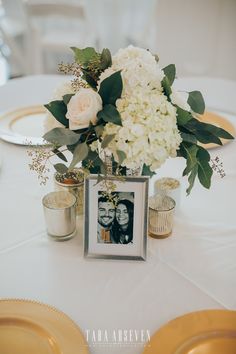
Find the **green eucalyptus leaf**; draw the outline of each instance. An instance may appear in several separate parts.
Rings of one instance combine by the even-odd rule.
[[[197,139],[196,139],[195,135],[183,132],[180,132],[181,137],[183,142],[187,142],[190,143],[195,144],[197,143]]]
[[[105,136],[105,137],[102,142],[101,146],[104,150],[114,138],[116,134],[113,134],[109,135]]]
[[[89,150],[87,157],[82,161],[82,166],[89,169],[90,173],[95,174],[101,173],[100,172],[100,166],[102,162],[97,152],[90,149]]]
[[[123,86],[121,74],[121,71],[118,71],[113,74],[102,81],[100,87],[99,92],[98,92],[102,99],[104,105],[106,104],[110,104],[115,105],[117,99],[121,97]]]
[[[44,106],[56,119],[59,122],[67,128],[69,127],[69,120],[66,118],[67,108],[66,104],[62,101],[58,100],[54,101],[53,101],[48,104],[44,105]]]
[[[203,147],[193,144],[182,142],[179,151],[178,156],[183,156],[186,160],[186,167],[183,172],[183,176],[188,175],[189,186],[186,191],[188,195],[191,191],[196,177],[197,175],[201,184],[206,188],[210,188],[212,173],[212,169],[209,163],[210,159],[210,154]]]
[[[197,158],[198,146],[196,145],[192,145],[183,143],[182,142],[181,147],[185,152],[183,155],[185,156],[187,165],[184,171],[183,170],[183,175],[186,175],[190,173],[193,168],[197,165]]]
[[[177,107],[177,121],[178,125],[183,126],[193,118],[191,114],[187,111],[182,109],[183,108]]]
[[[225,130],[212,124],[201,122],[200,121],[200,126],[202,130],[206,130],[216,136],[220,138],[229,139],[234,139],[234,137],[229,133]]]
[[[211,184],[211,179],[213,172],[211,167],[209,163],[210,159],[210,155],[207,150],[206,150],[202,147],[198,147],[197,157],[198,163],[198,177],[200,182],[205,188],[209,189]]]
[[[109,49],[105,48],[104,48],[101,54],[101,68],[103,71],[112,65],[112,57]]]
[[[120,114],[116,108],[116,107],[111,104],[106,104],[103,108],[97,115],[99,119],[101,119],[106,122],[110,122],[114,124],[122,126],[122,123]]]
[[[143,165],[142,174],[144,176],[149,176],[151,177],[155,175],[156,173],[150,170],[150,166],[148,166],[145,164]]]
[[[126,158],[126,154],[122,151],[120,150],[118,150],[116,151],[119,162],[118,163],[120,166]]]
[[[90,150],[88,155],[87,158],[88,160],[92,161],[94,166],[100,166],[100,165],[102,161],[99,156],[97,152],[93,151]]]
[[[197,91],[191,91],[193,92],[189,92],[188,100],[187,101],[193,111],[200,114],[203,114],[205,109],[205,103],[202,95],[201,92]]]
[[[176,73],[176,68],[174,64],[171,64],[169,65],[164,68],[163,69],[165,75],[168,79],[170,87],[172,85],[175,79]]]
[[[83,74],[82,78],[87,82],[89,86],[95,89],[96,89],[97,85],[97,83],[95,79],[94,79],[92,75],[89,71],[85,69],[81,69],[81,70]]]
[[[211,184],[211,177],[213,172],[211,166],[210,168],[209,162],[208,162],[204,160],[199,160],[198,163],[198,177],[200,182],[205,188],[209,189]]]
[[[55,170],[61,174],[67,173],[68,171],[68,167],[65,165],[61,163],[58,163],[54,165]]]
[[[193,118],[189,120],[185,123],[184,128],[188,131],[189,131],[194,134],[199,130],[202,130],[201,124],[197,119]],[[204,132],[204,129],[203,130]]]
[[[87,157],[89,150],[87,145],[85,142],[77,145],[74,151],[73,155],[73,159],[69,167],[69,170],[71,170],[81,161],[87,158]]]
[[[182,175],[183,176],[185,176],[189,174],[190,172],[187,167],[183,170]]]
[[[204,148],[200,146],[198,146],[198,150],[197,155],[198,159],[208,161],[206,162],[210,161],[210,157],[211,159],[209,152]]]
[[[119,175],[123,176],[127,176],[127,168],[124,166],[119,166]]]
[[[196,155],[198,150],[198,146],[197,145],[193,145],[184,143],[181,143],[181,148],[185,151],[185,155],[184,153],[186,159],[190,161],[188,162],[193,166],[195,165],[197,161],[196,160]]]
[[[94,166],[96,163],[96,161],[99,157],[98,153],[96,151],[92,151],[90,148],[87,156],[86,159],[87,160],[88,160],[93,163]]]
[[[81,65],[82,66],[86,68],[90,62],[90,61],[99,56],[99,55],[95,50],[93,47],[87,47],[83,49],[78,48],[74,47],[71,47],[72,51],[73,50],[75,58],[75,61]]]
[[[97,125],[99,126],[95,126],[94,129],[97,137],[99,138],[102,134],[104,130],[104,127],[101,125]]]
[[[163,82],[161,82],[164,94],[167,96],[168,100],[169,102],[170,100],[170,96],[172,92],[171,87],[171,86],[167,77],[165,76],[162,81]]]
[[[219,127],[218,126],[217,136],[224,139],[228,139],[229,140],[234,139],[234,135],[233,137],[230,133],[223,129]]]
[[[219,128],[213,125],[209,124],[203,123],[194,118],[193,118],[187,122],[184,127],[185,129],[195,135],[198,141],[205,144],[210,143],[214,143],[220,145],[222,145],[222,143],[218,136],[219,130],[218,131]]]
[[[78,142],[80,138],[80,134],[76,134],[76,133],[68,129],[64,128],[55,128],[50,131],[46,133],[43,137],[45,140],[59,146],[68,145],[72,145]]]
[[[186,191],[187,193],[187,195],[189,195],[193,187],[195,180],[195,179],[197,175],[198,169],[198,165],[195,165],[193,169],[192,169],[190,174],[188,178],[189,185]]]
[[[96,169],[96,173],[99,173],[100,171],[100,167],[102,163],[103,165],[103,162],[99,156],[99,155],[96,151],[92,151],[90,150],[88,155],[87,158],[87,159],[90,163],[90,166],[92,162],[92,167]],[[91,173],[95,173],[95,170],[91,170],[90,168]]]
[[[63,103],[64,101],[65,105],[68,105],[69,102],[73,95],[74,97],[74,94],[73,94],[67,94],[63,96]]]
[[[196,137],[198,141],[204,144],[213,143],[220,145],[222,145],[222,143],[220,139],[216,136],[207,131],[203,131],[197,131],[195,134]]]

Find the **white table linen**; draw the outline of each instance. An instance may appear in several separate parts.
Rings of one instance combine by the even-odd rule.
[[[0,298],[24,298],[37,300],[54,306],[68,314],[80,327],[85,334],[87,330],[146,329],[152,333],[168,321],[187,312],[215,308],[236,309],[236,265],[235,261],[236,247],[236,220],[235,216],[236,184],[236,162],[235,158],[236,142],[231,142],[223,147],[212,150],[212,157],[219,156],[223,162],[226,176],[223,180],[217,175],[213,176],[211,190],[205,190],[197,182],[189,198],[185,196],[186,181],[181,179],[182,190],[180,211],[176,214],[173,235],[165,240],[155,240],[148,237],[148,255],[147,262],[99,260],[83,259],[83,243],[82,220],[79,220],[79,229],[76,237],[70,241],[58,243],[51,240],[46,236],[41,200],[43,195],[54,188],[51,180],[46,187],[40,187],[36,175],[30,172],[27,165],[29,160],[26,152],[27,148],[0,141],[0,153],[3,159],[0,174]],[[45,103],[51,98],[53,89],[66,78],[60,76],[38,76],[12,80],[0,89],[0,111],[4,111],[28,105]],[[220,80],[188,78],[179,80],[177,86],[184,90],[200,89],[204,92],[207,105],[211,110],[220,111],[236,126],[236,83]],[[144,347],[132,345],[104,347],[98,344],[90,348],[91,354],[118,353],[130,354],[141,353]],[[178,158],[166,162],[154,179],[165,176],[180,178],[185,162]],[[153,180],[150,189],[150,195],[153,190]]]

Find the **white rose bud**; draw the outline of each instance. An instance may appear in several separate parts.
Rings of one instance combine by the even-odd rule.
[[[88,88],[81,88],[70,100],[67,106],[67,111],[66,118],[69,119],[69,128],[72,130],[82,129],[88,127],[90,122],[92,122],[92,124],[96,124],[97,120],[97,114],[102,108],[102,100],[99,94],[92,89]]]

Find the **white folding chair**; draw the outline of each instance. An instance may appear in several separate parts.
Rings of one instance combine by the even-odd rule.
[[[33,74],[45,73],[45,64],[46,56],[53,54],[57,57],[54,60],[54,67],[57,68],[56,61],[59,61],[59,55],[71,53],[69,47],[74,46],[83,47],[95,45],[95,36],[88,27],[82,3],[61,3],[51,2],[43,3],[39,2],[35,3],[28,1],[25,4],[29,31],[28,34],[28,56],[31,60],[31,70]]]

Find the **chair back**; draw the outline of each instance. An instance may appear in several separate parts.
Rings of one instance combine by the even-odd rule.
[[[63,3],[65,4],[55,3],[35,3],[26,2],[25,7],[27,11],[28,16],[43,17],[58,16],[76,18],[84,18],[84,9],[82,5],[81,4],[75,5],[77,4]]]
[[[85,14],[83,0],[77,0],[75,3],[70,0],[56,1],[37,0],[37,2],[32,0],[24,1],[25,11],[27,19],[26,21],[29,29],[28,44],[28,56],[31,62],[30,66],[32,72],[37,74],[46,72],[50,59],[56,69],[55,62],[65,61],[69,61],[73,60],[72,50],[70,52],[69,47],[73,46],[84,47],[93,45],[95,36],[89,27]]]
[[[8,18],[12,20],[19,21],[25,21],[25,17],[24,4],[23,0],[1,0],[0,3],[1,3],[4,10],[4,15]]]

